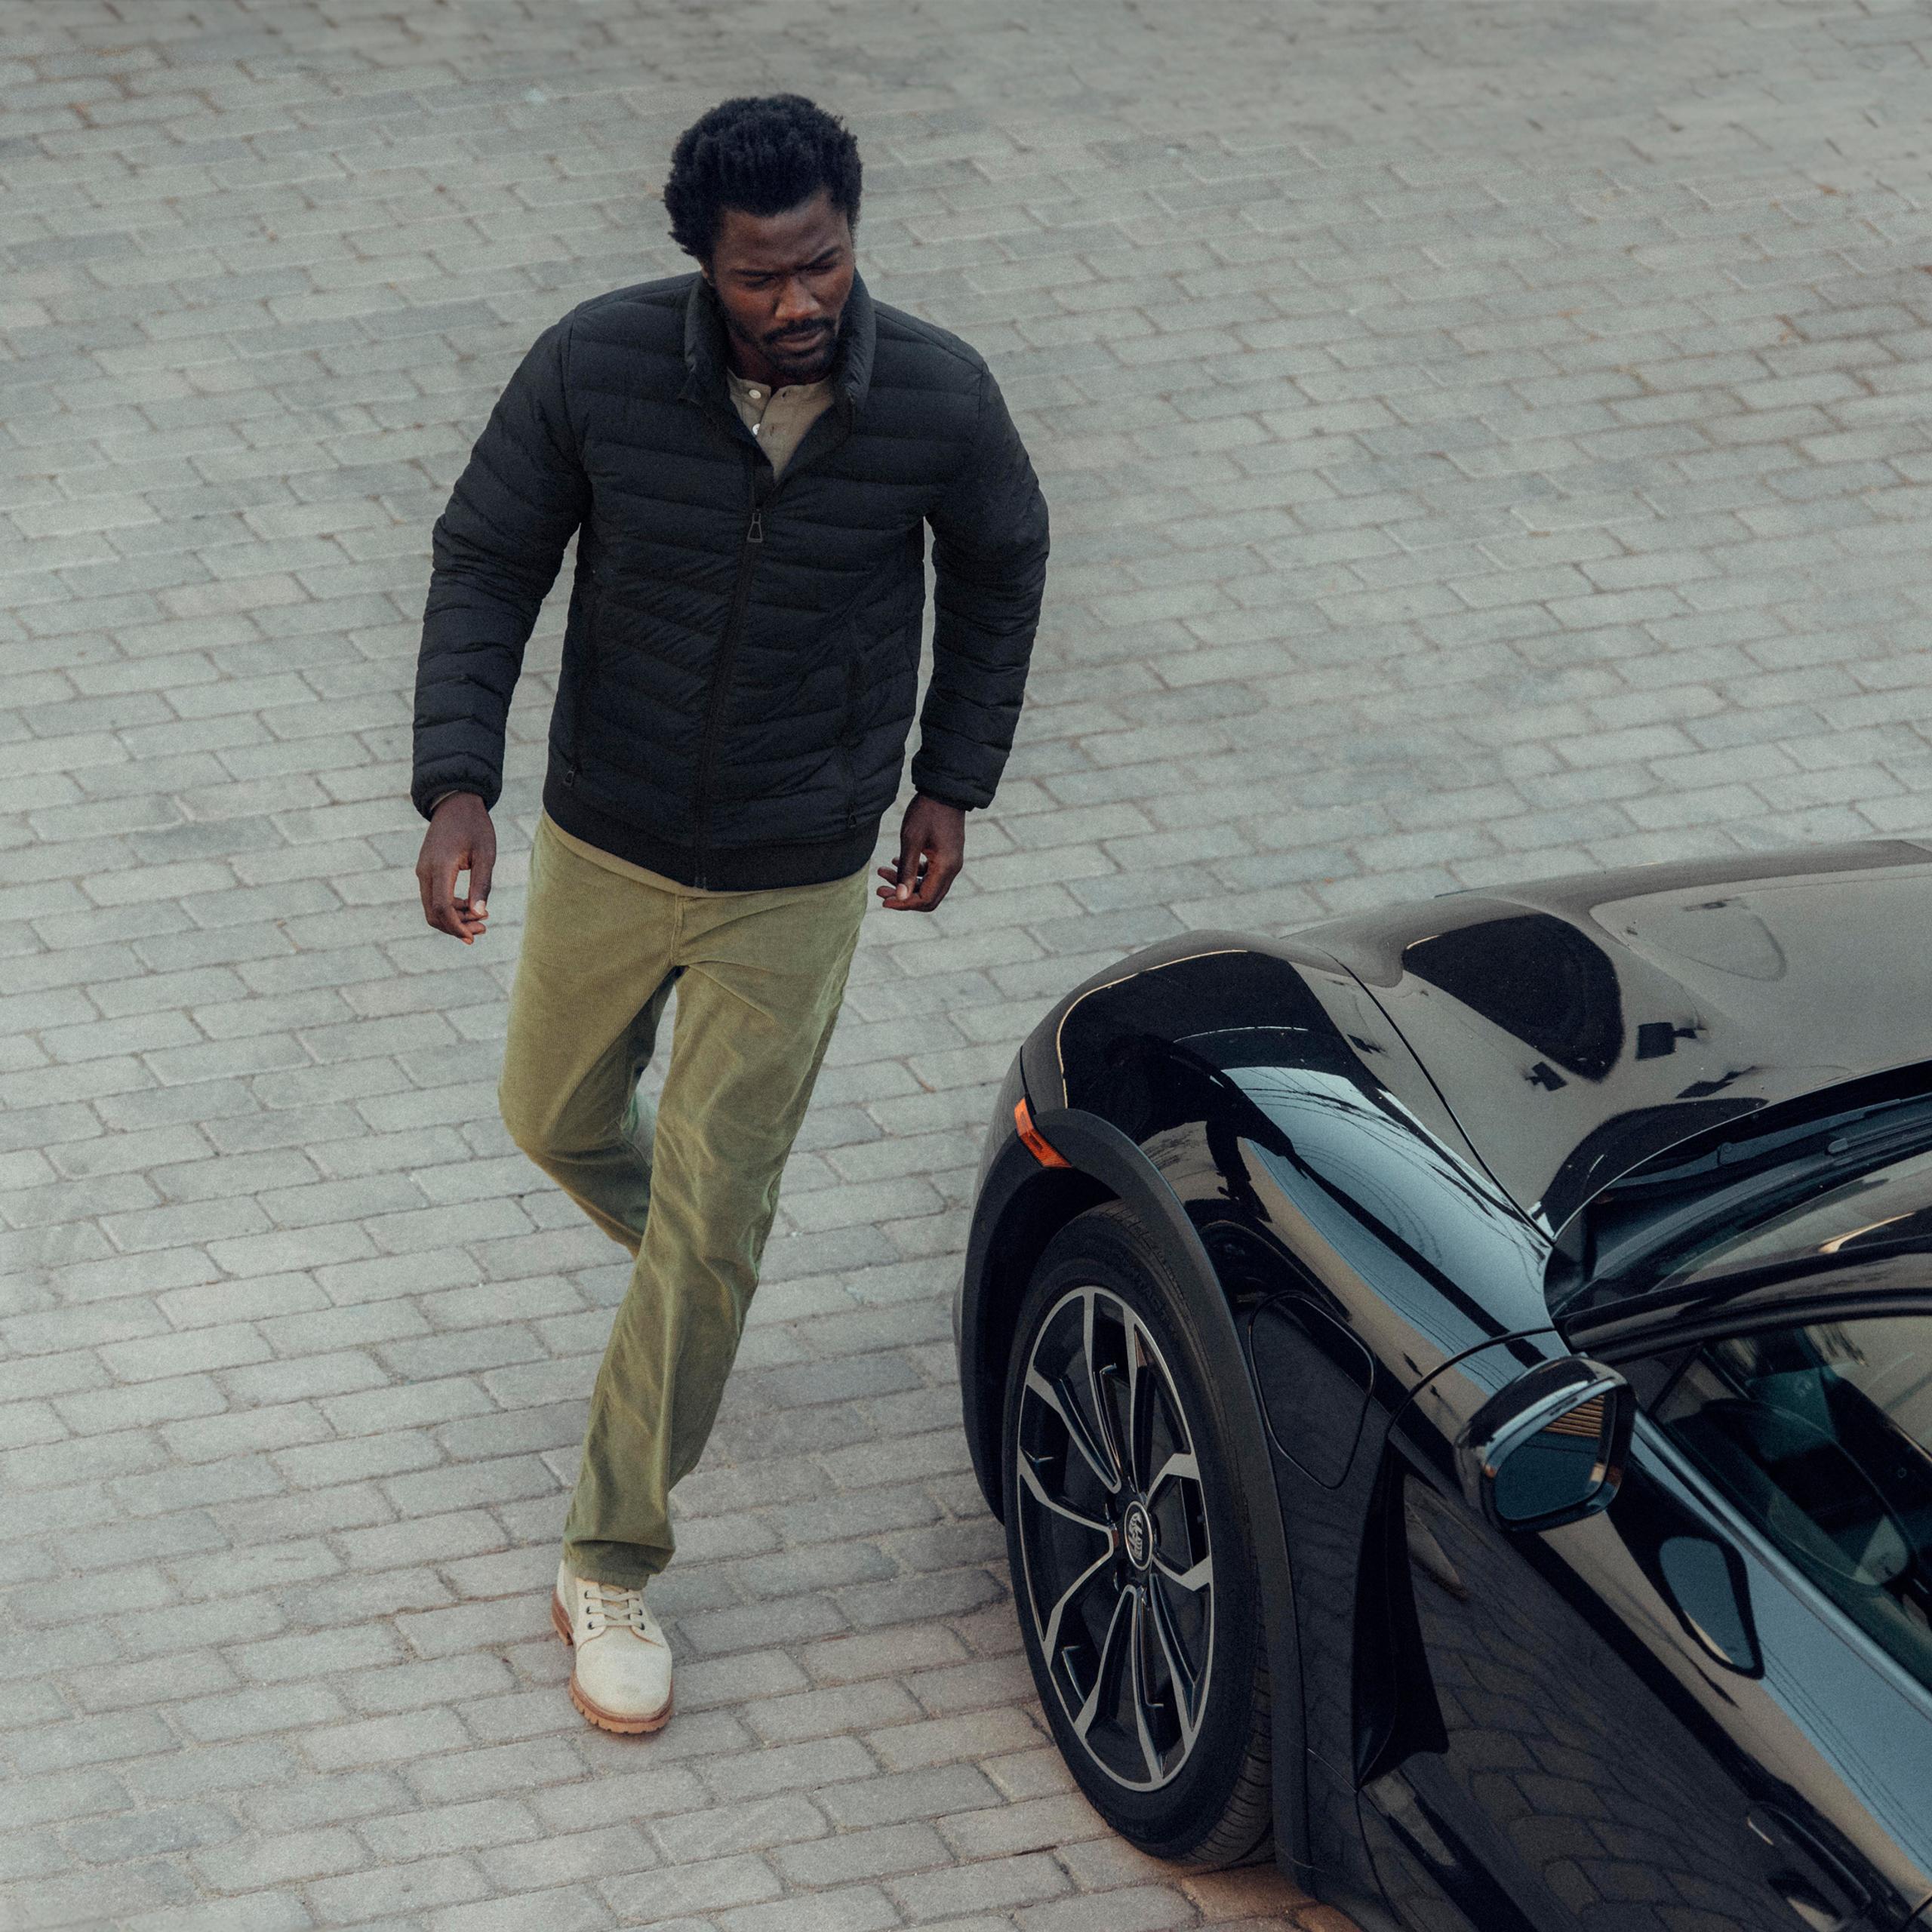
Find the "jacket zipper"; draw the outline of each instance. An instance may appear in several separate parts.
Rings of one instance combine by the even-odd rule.
[[[695,886],[706,886],[706,861],[712,772],[739,638],[743,623],[756,559],[764,539],[755,474],[752,478],[752,508],[741,542],[733,592],[726,623],[718,646],[700,749],[696,786]]]

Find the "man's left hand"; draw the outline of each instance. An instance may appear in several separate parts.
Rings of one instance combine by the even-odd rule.
[[[928,912],[937,906],[963,868],[965,811],[920,795],[915,795],[902,822],[899,858],[896,864],[878,867],[878,877],[888,882],[875,889],[886,909],[909,909]]]

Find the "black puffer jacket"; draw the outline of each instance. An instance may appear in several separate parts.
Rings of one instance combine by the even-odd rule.
[[[730,889],[829,881],[865,866],[897,789],[916,697],[924,600],[924,525],[934,530],[934,660],[911,775],[921,792],[965,808],[989,803],[1013,740],[1043,589],[1048,513],[1028,457],[983,359],[946,331],[875,303],[856,279],[844,314],[834,398],[778,478],[729,401],[721,314],[707,285],[695,274],[622,290],[584,303],[540,337],[507,386],[437,525],[415,700],[413,798],[423,812],[450,789],[472,790],[493,804],[500,789],[506,715],[526,642],[573,532],[580,533],[543,798],[559,825],[602,848],[688,884]]]

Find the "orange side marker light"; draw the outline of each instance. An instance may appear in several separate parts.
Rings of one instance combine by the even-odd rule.
[[[1069,1168],[1072,1164],[1043,1137],[1034,1124],[1026,1100],[1023,1097],[1015,1104],[1014,1115],[1018,1136],[1041,1164],[1051,1168]]]

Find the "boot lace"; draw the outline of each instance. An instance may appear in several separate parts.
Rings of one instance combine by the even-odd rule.
[[[592,1635],[610,1628],[627,1629],[646,1641],[661,1641],[648,1620],[643,1590],[578,1578],[586,1625]]]

